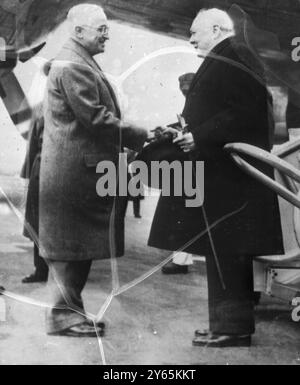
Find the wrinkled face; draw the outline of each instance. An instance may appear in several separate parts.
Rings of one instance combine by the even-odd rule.
[[[212,23],[205,19],[204,15],[199,15],[194,21],[191,27],[190,31],[191,35],[190,42],[198,52],[200,57],[206,54],[214,47],[217,36],[216,35],[217,32],[215,28]]]
[[[92,19],[87,21],[87,24],[82,25],[76,28],[76,33],[79,38],[81,43],[87,50],[92,56],[96,55],[105,51],[105,43],[109,38],[109,29],[108,25],[107,20],[105,20],[101,17],[96,16]]]

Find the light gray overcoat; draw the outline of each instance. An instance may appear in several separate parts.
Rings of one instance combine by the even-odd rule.
[[[96,174],[96,166],[100,161],[107,160],[117,162],[119,153],[124,145],[138,152],[142,148],[147,136],[146,131],[121,122],[120,110],[114,91],[100,68],[84,47],[71,38],[63,48],[54,62],[49,75],[45,100],[45,128],[42,154],[40,188],[40,239],[44,257],[48,259],[66,261],[110,258],[112,248],[116,248],[116,254],[121,256],[123,246],[117,243],[124,236],[115,231],[119,218],[113,219],[112,210],[114,198],[110,197],[101,198],[97,195],[96,184],[101,175]]]

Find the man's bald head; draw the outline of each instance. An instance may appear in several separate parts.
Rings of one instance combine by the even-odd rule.
[[[80,4],[71,8],[67,17],[69,24],[71,36],[81,44],[92,56],[105,51],[105,41],[108,40],[108,20],[101,6],[93,4]]]
[[[107,23],[107,18],[103,10],[100,6],[93,4],[80,4],[71,8],[68,13],[67,19],[70,25],[71,32],[74,32],[76,27],[84,25],[93,26],[95,21],[102,20]]]
[[[210,9],[206,9],[200,10],[200,11],[195,19],[193,24],[204,23],[211,25],[209,26],[218,25],[222,29],[224,33],[230,33],[230,34],[234,33],[234,25],[233,21],[226,11],[224,11],[217,8],[214,8]]]
[[[215,46],[223,40],[235,34],[234,24],[232,19],[226,12],[216,8],[206,9],[200,11],[194,21],[191,27],[191,37],[190,42],[196,49],[200,51],[200,54],[207,53]]]

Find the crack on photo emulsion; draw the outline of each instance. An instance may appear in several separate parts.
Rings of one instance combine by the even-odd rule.
[[[98,332],[97,323],[101,321],[110,307],[114,298],[133,288],[149,278],[158,271],[165,265],[172,260],[172,253],[160,263],[141,276],[126,284],[120,287],[117,258],[115,257],[114,232],[113,226],[115,219],[115,206],[112,211],[110,223],[110,243],[111,255],[110,260],[111,264],[112,286],[112,292],[108,294],[105,301],[96,315],[89,313],[83,313],[75,306],[73,306],[71,302],[60,283],[54,271],[50,269],[55,282],[62,294],[68,305],[67,309],[71,310],[83,316],[92,321],[97,334],[98,346],[102,364],[106,366],[105,348],[101,337]],[[139,68],[153,59],[162,56],[177,53],[186,53],[195,55],[195,51],[183,46],[181,47],[167,47],[153,52],[138,61],[122,74],[118,77],[110,76],[118,86],[121,91],[124,82]],[[216,263],[218,265],[218,260],[211,232],[214,228],[232,216],[237,214],[245,208],[246,204],[237,210],[229,213],[213,223],[209,225],[204,206],[202,206],[202,210],[206,226],[206,230],[201,232],[180,248],[176,252],[183,251],[203,236],[208,233],[210,243]],[[14,205],[10,200],[1,187],[0,192],[6,200],[9,207],[30,234],[35,244],[42,252],[46,257],[46,253],[39,241],[37,234],[25,220],[23,215]],[[24,296],[14,294],[5,290],[2,294],[7,297],[23,303],[46,308],[53,308],[53,306],[42,302],[27,298]],[[220,267],[218,269],[223,287],[225,286]],[[63,306],[61,307],[54,307],[56,309],[64,309],[67,307]],[[223,59],[215,54],[217,61]],[[47,258],[44,260],[47,262]]]
[[[172,260],[172,254],[160,263],[138,278],[120,287],[119,284],[118,265],[115,257],[111,257],[111,261],[112,277],[114,277],[113,283],[114,281],[112,292],[107,297],[99,312],[95,315],[87,312],[83,314],[83,313],[70,304],[70,302],[65,298],[69,306],[53,307],[56,309],[66,309],[66,308],[84,316],[93,322],[97,337],[100,355],[101,355],[102,364],[106,365],[105,351],[102,339],[98,332],[97,323],[101,321],[109,308],[114,298],[133,288],[147,279],[160,270],[165,265]],[[240,208],[224,216],[212,224],[207,226],[207,229],[197,235],[175,252],[179,252],[183,251],[206,234],[211,232],[214,228],[233,216],[236,215],[244,209],[248,205],[246,204]],[[22,296],[6,290],[0,293],[10,299],[27,304],[44,308],[53,308],[52,305]],[[12,211],[16,215],[20,222],[25,224],[30,233],[34,237],[34,241],[40,249],[40,246],[36,235],[32,228],[26,222],[21,212],[15,207],[1,187],[0,188],[0,193],[3,195]],[[62,292],[64,296],[66,295],[63,290],[57,279],[56,278],[56,283]],[[211,237],[211,246],[214,247],[214,243]]]
[[[139,277],[123,285],[120,285],[120,280],[114,240],[115,203],[114,203],[109,223],[110,249],[110,262],[112,291],[106,297],[97,314],[84,313],[78,308],[72,304],[70,299],[59,281],[55,272],[50,265],[50,270],[57,286],[61,292],[68,306],[54,307],[56,309],[68,309],[84,316],[92,322],[96,332],[100,358],[103,365],[107,365],[104,342],[98,331],[97,325],[104,317],[112,304],[114,298],[119,296],[142,283],[156,273],[173,258],[173,253],[171,254],[158,264]],[[226,288],[221,269],[218,260],[218,256],[213,238],[213,234],[212,230],[224,223],[228,219],[239,214],[248,206],[247,202],[236,210],[232,211],[210,224],[207,217],[205,209],[205,204],[201,207],[206,229],[198,234],[175,252],[181,252],[185,250],[206,234],[209,238],[209,242],[218,271],[219,276],[223,289]],[[119,76],[106,75],[114,81],[120,92],[124,95],[123,86],[124,82],[136,71],[143,65],[156,58],[166,55],[180,53],[196,55],[195,50],[183,46],[169,47],[157,50],[140,59],[128,69]],[[0,191],[10,209],[24,226],[32,238],[35,244],[42,253],[48,266],[47,255],[43,247],[40,243],[37,234],[25,220],[24,216],[18,208],[14,205],[0,185]],[[0,294],[10,299],[26,304],[43,308],[53,308],[53,305],[5,290],[1,292],[0,289]],[[215,59],[223,61],[230,65],[236,66],[249,73],[261,83],[263,82],[256,74],[240,64],[218,55],[212,53],[210,56]],[[249,41],[249,37],[247,31],[247,14],[242,11],[240,7],[235,6],[235,10],[239,9],[244,17],[243,29],[245,41],[250,50],[254,53]],[[277,74],[268,67],[267,69],[269,73],[276,77],[284,84],[291,86],[284,78],[278,78]],[[257,54],[254,55],[261,61]],[[108,341],[108,347],[112,342]]]

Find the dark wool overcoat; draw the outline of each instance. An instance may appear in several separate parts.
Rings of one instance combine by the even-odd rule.
[[[244,46],[238,44],[232,39],[226,39],[216,46],[208,57],[204,60],[195,77],[188,94],[183,114],[189,129],[193,134],[197,149],[192,155],[193,160],[205,161],[204,191],[204,207],[190,208],[185,207],[185,197],[161,197],[153,221],[149,242],[149,246],[170,250],[177,250],[183,247],[187,252],[203,255],[212,255],[212,244],[207,233],[196,240],[197,236],[207,230],[205,215],[211,230],[212,240],[218,255],[227,254],[245,255],[252,256],[283,253],[281,222],[276,194],[240,170],[223,148],[227,143],[242,142],[270,151],[272,146],[273,121],[272,116],[272,102],[265,84],[263,69],[254,55]],[[273,178],[273,170],[251,160],[252,164]]]

